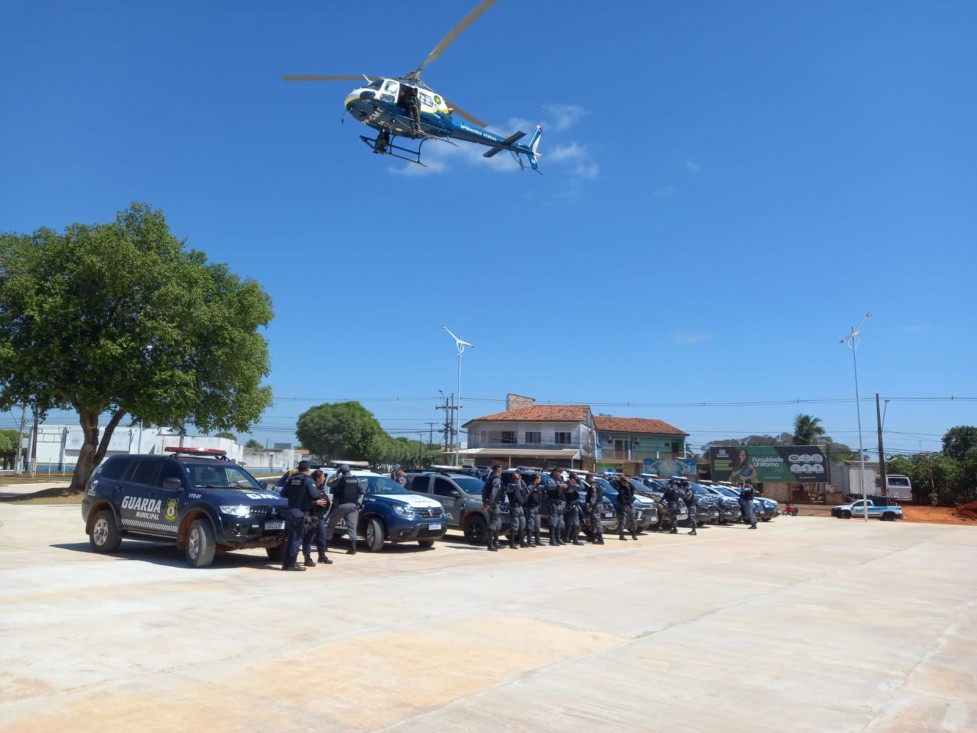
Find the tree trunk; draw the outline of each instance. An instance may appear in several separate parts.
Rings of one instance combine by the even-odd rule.
[[[95,467],[99,465],[104,457],[112,434],[126,412],[122,411],[114,414],[105,428],[100,444],[99,441],[99,427],[98,422],[99,414],[86,410],[76,407],[84,437],[84,441],[76,463],[69,489],[73,493],[82,493]]]

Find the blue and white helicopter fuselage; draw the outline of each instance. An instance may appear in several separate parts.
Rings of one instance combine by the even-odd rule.
[[[508,137],[504,137],[455,116],[442,97],[428,88],[389,78],[375,78],[367,85],[353,90],[345,98],[345,109],[352,117],[378,131],[377,138],[360,137],[377,153],[386,154],[423,165],[420,159],[420,147],[426,139],[457,140],[484,145],[490,148],[483,156],[491,157],[503,150],[510,151],[522,166],[521,156],[525,155],[532,169],[538,171],[538,146],[542,131],[538,126],[528,145],[516,142],[525,136],[525,132],[518,132]],[[395,136],[419,140],[417,151],[393,143]]]

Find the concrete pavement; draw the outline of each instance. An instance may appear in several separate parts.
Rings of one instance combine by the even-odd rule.
[[[219,555],[211,568],[191,570],[174,549],[126,539],[113,557],[90,551],[78,506],[0,505],[0,729],[21,731],[171,730],[195,727],[212,731],[526,731],[818,731],[970,731],[977,728],[977,528],[784,516],[751,531],[742,526],[705,528],[698,535],[643,535],[639,541],[484,552],[452,536],[426,551],[414,545],[386,548],[383,553],[333,554],[335,565],[283,574],[257,550]]]

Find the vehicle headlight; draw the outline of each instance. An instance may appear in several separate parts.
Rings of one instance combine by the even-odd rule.
[[[413,506],[406,504],[397,504],[395,507],[395,511],[399,514],[403,516],[408,519],[413,519],[415,515],[415,511]]]
[[[221,513],[227,515],[237,517],[247,517],[250,513],[251,507],[248,505],[228,505],[219,507]]]

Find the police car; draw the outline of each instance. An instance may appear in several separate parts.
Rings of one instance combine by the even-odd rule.
[[[415,541],[422,547],[431,547],[436,540],[443,538],[448,528],[449,518],[441,503],[429,497],[413,493],[388,477],[363,468],[355,468],[366,464],[350,461],[333,461],[333,466],[344,463],[354,468],[350,473],[365,485],[365,493],[359,515],[357,530],[358,538],[364,542],[368,551],[375,552],[383,550],[385,542],[400,543]],[[335,474],[335,467],[326,470],[327,480]]]
[[[184,447],[167,447],[165,455],[114,455],[96,468],[87,485],[81,508],[91,546],[96,552],[109,553],[118,549],[124,536],[146,539],[174,541],[191,567],[205,567],[212,563],[216,551],[264,547],[270,557],[276,557],[287,536],[285,520],[287,502],[274,492],[268,490],[221,450]]]

